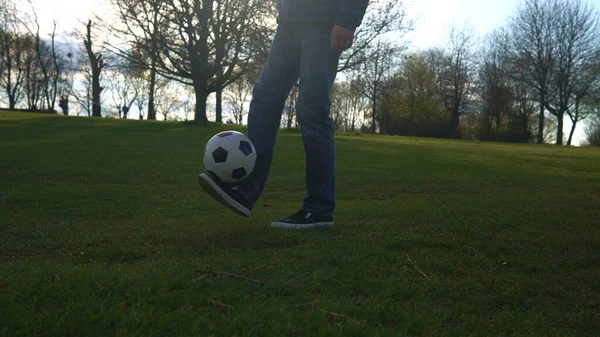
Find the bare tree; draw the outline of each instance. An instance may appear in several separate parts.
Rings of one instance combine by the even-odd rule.
[[[0,85],[6,94],[9,109],[15,109],[17,105],[24,95],[23,88],[25,80],[25,75],[26,60],[27,53],[25,52],[27,36],[19,32],[18,25],[18,20],[16,20],[16,11],[13,7],[9,7],[5,4],[6,7],[1,11],[0,24]]]
[[[148,89],[153,82],[155,87],[156,79],[155,74],[150,70],[147,71],[143,69],[136,68],[130,69],[130,82],[133,89],[136,93],[136,97],[134,102],[128,106],[130,109],[132,104],[136,105],[138,109],[138,117],[141,121],[144,116],[144,112],[147,103],[148,105],[150,100],[149,98],[150,92],[156,91]],[[148,81],[148,76],[150,76],[150,81]],[[153,106],[153,111],[157,110]],[[154,80],[151,79],[154,74]],[[152,102],[154,102],[154,98],[152,98]],[[149,109],[147,113],[149,114]]]
[[[247,76],[241,76],[238,80],[228,87],[225,96],[229,112],[233,118],[233,121],[237,124],[242,124],[242,120],[246,113],[247,104],[248,102],[252,87],[252,83]]]
[[[439,81],[440,99],[449,115],[450,120],[449,131],[450,138],[459,138],[459,129],[460,117],[467,110],[469,101],[468,96],[473,85],[474,55],[475,36],[473,30],[469,27],[452,27],[449,32],[446,49],[442,57],[437,60],[439,70],[438,77]]]
[[[505,50],[512,69],[511,75],[517,80],[535,89],[537,95],[539,110],[538,143],[542,144],[544,140],[544,119],[549,93],[549,87],[554,68],[553,67],[556,44],[553,36],[555,13],[552,12],[550,4],[553,0],[526,0],[523,5],[519,6],[516,13],[509,21],[507,35],[505,39]]]
[[[58,81],[57,86],[57,92],[59,99],[59,107],[61,108],[64,115],[69,115],[69,104],[70,98],[73,93],[74,77],[76,72],[78,72],[78,69],[75,69],[73,60],[74,58],[73,52],[69,51],[66,55],[66,59],[63,61],[61,75]]]
[[[571,145],[576,126],[578,122],[586,119],[596,113],[596,107],[600,105],[600,50],[596,52],[597,56],[591,59],[592,63],[583,66],[576,75],[578,77],[577,84],[573,90],[573,107],[566,111],[572,123],[572,126],[568,138],[567,145]]]
[[[51,34],[49,43],[43,39],[40,34],[40,28],[39,19],[32,0],[28,0],[33,15],[31,19],[31,23],[25,25],[34,39],[34,45],[37,62],[43,81],[43,85],[42,89],[45,107],[49,111],[54,113],[57,94],[58,80],[60,76],[60,70],[58,66],[56,46],[55,42],[57,23],[53,20],[53,29]],[[34,30],[30,29],[30,26],[34,26]]]
[[[92,117],[101,117],[101,104],[100,97],[103,89],[100,84],[100,77],[102,71],[106,65],[102,54],[93,50],[93,44],[91,30],[92,22],[90,19],[86,27],[86,36],[83,41],[90,63],[92,81],[91,85],[92,89]]]
[[[79,70],[79,75],[80,79],[73,89],[72,94],[79,106],[77,110],[77,117],[83,110],[89,118],[92,113],[92,74],[89,57],[86,54],[80,53],[75,57]]]
[[[254,45],[248,42],[265,26],[264,14],[272,12],[273,4],[267,0],[172,0],[164,1],[164,6],[160,8],[155,7],[150,10],[160,24],[160,29],[155,29],[156,25],[148,25],[144,15],[142,20],[136,19],[139,14],[139,0],[118,0],[116,2],[130,26],[129,33],[139,37],[133,41],[137,48],[145,50],[145,55],[155,55],[151,60],[156,63],[156,70],[163,76],[194,87],[196,101],[195,110],[195,121],[202,123],[207,122],[206,105],[208,96],[214,92],[220,92],[239,77],[245,64],[249,62],[255,53],[250,47]],[[159,0],[150,0],[145,3],[153,4]]]
[[[368,109],[369,103],[362,93],[364,86],[364,80],[361,73],[358,71],[353,71],[348,74],[349,88],[348,86],[348,92],[350,101],[349,104],[349,111],[348,124],[346,128],[349,131],[353,132],[357,130],[361,130],[365,119],[362,117]]]
[[[162,115],[164,120],[176,119],[177,120],[181,119],[180,117],[174,114],[183,108],[187,100],[182,99],[185,95],[185,86],[178,82],[166,78],[158,77],[156,84],[156,110],[157,114]]]
[[[27,105],[27,109],[33,111],[38,111],[43,108],[43,96],[45,81],[35,50],[35,43],[36,45],[35,37],[27,33],[23,41],[22,54],[24,58],[25,69],[24,78],[25,83],[24,86]]]
[[[131,77],[127,73],[127,69],[119,68],[113,70],[113,72],[107,81],[108,87],[112,98],[113,106],[117,112],[119,118],[123,118],[126,119],[131,107],[136,100],[138,95],[137,87],[134,84]]]
[[[371,133],[377,133],[377,122],[381,117],[378,113],[377,109],[378,105],[378,101],[383,93],[384,85],[391,77],[394,71],[393,66],[399,53],[399,47],[392,45],[391,43],[378,40],[369,51],[370,58],[363,64],[363,79],[365,85],[363,95],[370,101],[371,127]]]
[[[361,25],[357,28],[352,48],[347,52],[342,54],[337,71],[345,71],[349,69],[354,69],[368,61],[378,57],[379,51],[374,47],[380,39],[389,37],[395,43],[399,42],[404,35],[413,29],[413,23],[408,17],[405,2],[394,0],[370,0],[366,12]]]
[[[597,68],[600,62],[597,58],[600,47],[600,30],[598,24],[598,15],[591,6],[577,1],[559,0],[553,0],[548,6],[553,15],[554,28],[553,33],[556,44],[554,49],[553,64],[554,69],[549,84],[550,99],[546,100],[546,107],[558,120],[556,145],[563,145],[563,121],[565,113],[569,114],[573,124],[568,143],[571,144],[572,134],[577,123],[583,116],[579,114],[579,106],[573,114],[571,107],[575,104],[579,104],[598,77]]]
[[[588,143],[592,146],[600,146],[600,101],[596,102],[592,108],[592,112],[591,117],[585,131]]]
[[[111,0],[120,22],[112,24],[110,28],[114,35],[120,38],[122,43],[128,47],[115,46],[106,41],[114,50],[127,59],[132,67],[141,68],[137,71],[146,74],[149,83],[146,88],[146,93],[141,93],[138,97],[138,107],[142,107],[148,104],[147,119],[156,120],[155,98],[159,49],[159,43],[169,43],[169,41],[160,41],[160,32],[168,26],[167,18],[164,14],[167,3],[161,0]],[[147,98],[147,102],[140,102],[140,98]]]

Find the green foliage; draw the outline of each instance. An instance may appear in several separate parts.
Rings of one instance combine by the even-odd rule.
[[[381,100],[379,110],[383,116],[381,122],[384,133],[390,134],[426,137],[442,137],[447,135],[449,122],[448,117],[438,98],[439,89],[436,74],[426,55],[421,53],[409,54],[402,63],[399,74],[387,84],[388,94]]]
[[[195,176],[202,171],[202,148],[211,135],[229,126],[199,126],[180,123],[82,118],[0,112],[0,336],[510,336],[595,336],[600,329],[598,317],[600,298],[598,248],[600,241],[598,214],[600,179],[600,153],[595,149],[434,140],[420,138],[338,135],[338,207],[333,230],[287,231],[270,228],[269,222],[297,210],[304,192],[304,153],[300,134],[280,132],[272,172],[264,195],[249,220],[227,212],[199,189]]]
[[[590,120],[586,128],[586,135],[588,144],[592,146],[600,146],[600,111],[598,111],[590,117]]]

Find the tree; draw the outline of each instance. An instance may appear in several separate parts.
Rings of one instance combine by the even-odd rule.
[[[600,103],[594,109],[594,111],[586,128],[586,134],[587,142],[592,146],[600,146]]]
[[[585,93],[585,87],[595,79],[590,79],[587,70],[600,62],[596,59],[600,44],[598,24],[598,17],[591,6],[582,3],[565,0],[553,0],[547,4],[549,12],[553,14],[552,18],[554,23],[552,33],[555,44],[552,62],[554,69],[550,78],[549,85],[550,99],[546,100],[546,109],[555,116],[558,122],[557,131],[557,145],[562,145],[563,139],[563,124],[564,114],[570,111],[576,91],[581,95]],[[579,118],[572,118],[575,126]],[[597,73],[592,75],[597,78]]]
[[[387,85],[393,89],[393,93],[387,107],[394,112],[394,120],[387,128],[388,133],[424,137],[424,136],[437,137],[446,135],[447,123],[448,119],[438,98],[439,87],[436,74],[426,53],[421,52],[409,54],[404,58],[397,76]]]
[[[474,59],[473,50],[475,42],[475,37],[471,28],[464,28],[452,27],[449,32],[446,49],[441,56],[437,58],[438,65],[434,66],[439,69],[438,77],[440,99],[449,115],[450,124],[449,127],[449,135],[453,138],[459,138],[459,129],[460,117],[465,113],[469,103],[468,96],[471,90],[472,82],[473,81],[472,74],[474,70]]]
[[[383,117],[377,112],[378,102],[383,93],[384,85],[391,77],[394,71],[392,66],[395,62],[395,58],[399,53],[399,47],[392,45],[391,43],[378,40],[369,50],[368,54],[372,56],[362,65],[363,78],[365,86],[362,94],[370,101],[371,109],[371,133],[377,133],[377,120]],[[380,127],[380,131],[383,131]]]
[[[247,42],[265,26],[264,13],[272,12],[273,4],[267,0],[172,0],[164,1],[165,6],[159,8],[155,5],[152,11],[160,24],[160,29],[155,29],[156,25],[148,25],[145,19],[135,19],[140,14],[139,7],[142,2],[150,5],[161,2],[157,0],[142,1],[138,0],[119,0],[115,2],[121,9],[122,17],[127,18],[128,32],[138,38],[132,38],[135,48],[144,50],[146,55],[154,55],[150,60],[156,63],[157,72],[165,77],[193,87],[196,99],[195,112],[195,122],[207,123],[206,105],[209,94],[221,91],[236,80],[242,74],[241,70],[251,59],[256,52],[250,48],[253,44]]]
[[[363,128],[364,118],[361,117],[368,111],[369,102],[362,93],[364,89],[364,80],[360,71],[356,70],[357,71],[346,72],[348,82],[347,91],[347,98],[348,100],[347,105],[345,131],[349,131],[354,132]]]
[[[29,0],[33,14],[33,24],[35,27],[35,32],[30,31],[34,38],[35,53],[41,73],[43,81],[43,95],[45,99],[46,108],[50,112],[55,113],[55,108],[56,98],[58,94],[58,81],[61,76],[62,62],[59,66],[59,55],[58,55],[55,41],[57,24],[55,20],[53,22],[53,29],[50,35],[50,42],[44,41],[40,35],[40,27],[37,13],[34,8],[33,3]]]
[[[476,139],[487,140],[517,142],[530,142],[532,135],[532,131],[530,127],[532,123],[533,108],[531,102],[531,92],[525,84],[512,78],[510,65],[503,49],[505,34],[502,30],[495,32],[488,36],[482,49],[479,66],[477,85],[473,94],[476,100],[480,101],[480,113],[477,121],[478,125]]]
[[[226,102],[229,112],[233,118],[234,123],[241,125],[242,124],[242,120],[246,113],[246,108],[248,100],[252,87],[252,83],[250,79],[246,76],[242,76],[229,87],[225,94]]]
[[[86,36],[83,41],[89,61],[91,72],[91,93],[92,115],[94,117],[101,117],[101,104],[100,97],[103,89],[100,84],[100,79],[101,73],[106,64],[101,53],[95,52],[93,49],[93,44],[91,32],[92,21],[90,19],[86,26]]]
[[[61,76],[59,79],[57,86],[57,91],[59,98],[59,106],[62,110],[64,115],[69,115],[69,104],[70,98],[73,93],[74,75],[79,71],[74,68],[73,59],[74,57],[72,52],[69,51],[66,55],[66,61],[63,66],[64,68],[61,72]]]
[[[111,29],[115,36],[121,37],[122,43],[129,47],[118,47],[112,46],[120,55],[126,58],[132,67],[139,68],[139,73],[147,75],[149,82],[145,93],[141,93],[138,97],[138,107],[148,106],[147,119],[152,120],[156,119],[155,99],[158,61],[159,55],[159,32],[166,28],[167,24],[165,16],[161,13],[165,10],[165,2],[157,0],[111,0],[116,10],[119,22],[112,25]],[[141,98],[147,98],[147,102],[141,102]],[[142,109],[139,114],[142,116]]]
[[[150,90],[149,86],[153,85],[156,86],[156,74],[150,70],[147,71],[142,68],[130,68],[128,69],[129,77],[129,81],[136,94],[134,101],[128,105],[129,109],[134,103],[138,109],[138,119],[142,120],[144,116],[144,111],[146,107],[146,104],[148,104],[147,118],[150,119],[150,113],[149,104],[152,100],[152,110],[154,115],[153,119],[157,119],[155,115],[156,110],[154,107],[154,98],[149,99],[150,91],[154,96],[155,89]],[[148,80],[148,76],[150,76],[150,81]]]
[[[596,58],[592,58],[592,63],[583,66],[577,73],[578,80],[573,90],[572,98],[573,102],[573,108],[568,110],[567,113],[572,123],[572,124],[567,143],[570,146],[572,142],[574,132],[578,122],[596,114],[596,108],[599,104],[600,100],[600,50],[598,50]]]
[[[185,86],[181,85],[181,83],[166,78],[158,77],[156,84],[157,94],[155,104],[156,102],[156,110],[157,114],[162,115],[164,120],[178,119],[180,118],[172,114],[181,110],[184,106],[187,100],[183,100],[180,98],[184,97]]]
[[[43,96],[45,81],[35,50],[35,37],[30,34],[26,34],[25,38],[23,41],[22,55],[24,58],[25,69],[24,78],[25,83],[24,86],[27,103],[27,109],[33,111],[38,111],[43,108]]]
[[[394,39],[397,43],[405,34],[413,29],[413,21],[409,19],[404,2],[395,0],[370,0],[361,25],[355,30],[355,37],[352,48],[341,55],[338,70],[339,72],[360,68],[364,63],[377,57],[379,53],[378,49],[373,47],[382,39],[386,39],[388,35]]]
[[[25,48],[27,47],[26,40],[26,36],[19,31],[20,24],[16,7],[13,3],[6,0],[0,1],[0,85],[6,94],[9,109],[15,109],[24,94],[23,89],[25,79],[26,55]]]
[[[87,116],[90,117],[92,113],[92,73],[90,64],[90,60],[86,52],[85,54],[81,53],[76,54],[75,59],[79,69],[80,80],[78,81],[78,85],[73,87],[72,95],[79,105],[79,109],[77,109],[77,115],[78,117],[82,110],[86,112]]]
[[[108,81],[108,88],[110,91],[113,105],[117,112],[119,118],[127,119],[127,115],[131,107],[136,100],[138,95],[137,87],[133,83],[127,68],[120,67],[113,70],[113,73]]]
[[[555,42],[553,38],[553,22],[555,14],[548,5],[552,0],[526,0],[524,4],[518,7],[516,14],[510,19],[505,40],[505,51],[512,70],[511,75],[518,81],[525,83],[536,90],[539,110],[538,143],[542,144],[544,140],[544,119],[548,98],[550,81],[553,69]]]
[[[479,93],[483,102],[481,138],[489,140],[493,139],[498,141],[500,136],[503,120],[511,106],[513,97],[506,76],[505,65],[502,58],[501,51],[497,43],[496,36],[491,35],[486,42],[487,49],[484,47],[481,64],[479,71]]]
[[[5,92],[8,99],[8,105],[9,109],[15,109],[17,105],[21,100],[24,94],[23,90],[25,79],[26,58],[27,54],[24,49],[27,47],[26,40],[26,36],[21,34],[2,29],[0,31],[0,84]]]
[[[534,140],[533,131],[531,126],[535,124],[535,107],[533,103],[534,97],[533,91],[526,83],[510,80],[510,84],[515,105],[514,110],[518,119],[513,121],[519,128],[519,136],[522,142],[529,142]]]

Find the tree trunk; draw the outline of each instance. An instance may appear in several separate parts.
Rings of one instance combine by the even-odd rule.
[[[377,104],[376,100],[377,100],[375,96],[373,96],[372,99],[372,124],[372,133],[375,134],[376,134],[376,121],[377,113],[376,104]]]
[[[69,113],[69,104],[68,100],[69,100],[67,95],[61,95],[59,101],[59,107],[63,110],[63,114],[66,115],[70,114]]]
[[[572,125],[567,143],[568,146],[571,146],[573,137],[577,122],[578,122],[579,108],[579,102],[576,98],[575,105],[575,116],[576,117],[572,118],[571,117]]]
[[[499,141],[500,133],[500,121],[501,117],[500,114],[500,110],[497,105],[496,105],[494,109],[495,111],[495,117],[496,121],[495,130],[495,137],[496,141]]]
[[[155,98],[156,76],[156,70],[155,65],[153,60],[152,62],[152,66],[150,70],[149,96],[148,97],[148,106],[147,119],[150,120],[156,120],[156,110],[154,105]]]
[[[545,98],[543,94],[541,95],[540,104],[539,122],[538,133],[538,139],[537,143],[539,144],[543,144],[544,143],[544,139],[543,135],[544,131],[544,123],[545,103]]]
[[[453,138],[458,139],[459,137],[458,126],[459,128],[459,112],[454,109],[453,110],[451,114],[450,129],[450,134],[451,138]]]
[[[15,99],[15,95],[13,95],[12,90],[12,60],[10,56],[10,51],[5,51],[5,54],[6,52],[8,58],[5,63],[6,70],[7,74],[6,79],[7,83],[6,87],[6,91],[8,95],[9,101],[9,109],[14,110],[16,104]]]
[[[572,140],[575,129],[576,124],[574,122],[573,124],[570,131],[567,143],[568,146],[571,146],[572,142]]]
[[[100,92],[101,93],[102,88],[100,87],[99,72],[99,71],[93,73],[92,86],[92,116],[95,117],[101,117]]]
[[[195,113],[194,122],[201,124],[207,124],[208,122],[206,111],[208,93],[202,88],[195,87],[195,100],[196,98],[195,107]]]
[[[160,2],[154,2],[153,5],[153,22],[152,20],[153,29],[151,37],[151,52],[150,56],[151,60],[150,73],[149,94],[148,99],[148,107],[147,120],[156,120],[156,110],[154,105],[155,97],[156,77],[157,57],[158,51],[157,53],[158,45],[157,39],[158,31],[158,17]]]
[[[564,116],[564,112],[559,112],[557,115],[558,124],[557,127],[557,134],[556,145],[563,145],[563,126],[564,120],[563,122]]]
[[[90,61],[92,81],[92,117],[101,117],[100,93],[103,89],[100,85],[100,76],[101,72],[105,65],[103,57],[100,53],[96,54],[93,50],[92,46],[91,27],[93,21],[89,20],[87,26],[87,38],[83,41]]]
[[[218,123],[222,123],[222,90],[218,90],[216,93],[216,117],[215,122]]]
[[[521,124],[522,130],[522,142],[526,142],[528,139],[528,121],[526,101],[523,100],[521,103],[521,114],[522,126]]]
[[[9,97],[9,109],[14,110],[16,105],[16,95],[12,92],[12,88],[10,82],[9,83],[7,87],[7,91],[9,92],[8,99]],[[8,73],[8,79],[11,76],[10,71]]]

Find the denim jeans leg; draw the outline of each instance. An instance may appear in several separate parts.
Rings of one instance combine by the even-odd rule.
[[[257,154],[256,166],[250,176],[245,180],[238,184],[243,194],[253,207],[263,192],[268,177],[273,157],[276,139],[285,102],[293,86],[298,81],[300,62],[300,44],[291,27],[279,24],[274,38],[265,67],[259,79],[253,87],[253,94],[248,115],[248,130],[247,134],[253,143]]]
[[[297,116],[301,131],[306,156],[305,169],[307,189],[304,198],[303,209],[314,214],[326,216],[333,216],[335,205],[335,146],[333,121],[330,115],[331,102],[330,92],[336,77],[340,53],[332,50],[330,39],[332,27],[325,25],[299,25],[297,30],[301,43],[301,51],[299,93],[297,108]]]

